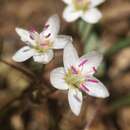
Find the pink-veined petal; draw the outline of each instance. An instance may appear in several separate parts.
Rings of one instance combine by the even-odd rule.
[[[71,36],[61,35],[57,35],[54,41],[53,46],[54,49],[63,49],[67,44],[68,43],[72,42],[72,37]]]
[[[91,7],[95,7],[103,3],[105,0],[90,0],[90,5]]]
[[[37,52],[33,57],[34,61],[40,63],[46,64],[50,62],[52,59],[54,55],[53,51],[51,50],[46,51],[48,52],[43,53],[39,53]]]
[[[30,34],[30,32],[24,29],[16,27],[18,28],[15,29],[17,33],[20,37],[22,41],[29,45],[35,45],[35,40],[31,39]]]
[[[40,34],[41,39],[43,38],[41,37],[48,39],[52,39],[53,40],[56,36],[58,33],[60,29],[60,23],[59,16],[58,15],[54,15],[50,17],[46,23],[44,27],[43,33],[42,31]]]
[[[82,15],[82,18],[88,23],[94,24],[98,22],[101,18],[102,16],[101,12],[97,9],[96,8],[92,8],[88,10]]]
[[[68,22],[72,22],[76,20],[82,15],[82,11],[76,11],[73,6],[70,5],[66,7],[63,13],[63,18]]]
[[[65,3],[68,4],[72,4],[72,0],[61,0]]]
[[[57,68],[51,71],[50,76],[50,80],[52,85],[56,88],[62,90],[67,90],[69,86],[68,85],[65,81],[64,79],[65,73],[65,71],[63,67],[58,67],[60,68]]]
[[[99,80],[94,77],[88,77],[85,84],[83,84],[85,85],[80,87],[84,87],[81,89],[85,89],[84,90],[88,95],[101,98],[105,98],[109,96],[109,93],[107,89],[103,84],[103,83],[99,81]]]
[[[98,67],[101,63],[103,58],[103,55],[101,53],[94,51],[88,53],[87,54],[82,56],[82,57],[79,58],[79,60],[76,65],[81,71],[84,75],[92,75],[96,72]]]
[[[78,54],[72,43],[69,43],[65,46],[63,54],[63,58],[64,66],[66,71],[73,65],[75,65],[78,60],[79,59]]]
[[[17,62],[21,62],[25,61],[30,58],[35,54],[35,51],[28,46],[25,46],[23,47],[15,53],[15,54],[12,58],[13,60]]]
[[[82,98],[82,93],[77,89],[69,89],[68,96],[69,104],[72,111],[77,117],[80,113],[81,108],[82,104],[83,96]]]

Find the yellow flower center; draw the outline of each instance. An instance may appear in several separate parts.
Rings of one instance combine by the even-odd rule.
[[[72,0],[74,7],[76,10],[80,10],[85,11],[89,8],[90,0]]]
[[[82,85],[85,81],[85,77],[81,75],[81,72],[77,70],[72,66],[69,70],[68,68],[68,70],[64,78],[64,80],[68,83],[66,84],[70,84],[68,85],[75,88],[79,88],[81,83]]]

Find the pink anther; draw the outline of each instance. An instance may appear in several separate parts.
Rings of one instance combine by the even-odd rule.
[[[45,24],[44,29],[45,31],[49,26],[49,24]]]
[[[50,37],[51,33],[50,33],[44,37],[46,37],[46,38]]]
[[[78,72],[74,66],[71,66],[72,72],[74,74],[78,74]]]
[[[96,74],[97,70],[95,67],[94,68],[93,66],[93,70]]]
[[[31,27],[30,30],[30,32],[36,32],[36,29],[33,27]]]
[[[34,39],[34,34],[36,31],[34,27],[31,27],[30,32],[30,37],[33,41]]]

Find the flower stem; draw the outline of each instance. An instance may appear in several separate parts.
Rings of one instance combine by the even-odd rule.
[[[79,20],[78,23],[79,28],[79,32],[82,38],[82,41],[86,43],[87,38],[88,40],[89,35],[92,30],[93,26],[92,24],[89,24],[83,21],[84,20]]]

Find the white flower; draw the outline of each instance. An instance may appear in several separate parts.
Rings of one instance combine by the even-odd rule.
[[[70,36],[62,35],[58,35],[59,30],[60,28],[60,24],[59,17],[56,15],[54,15],[50,17],[46,23],[43,30],[40,34],[36,32],[37,31],[33,29],[29,31],[20,28],[16,28],[16,31],[20,37],[23,42],[25,42],[26,45],[16,52],[17,53],[13,56],[13,60],[17,62],[22,62],[32,57],[33,57],[34,61],[37,62],[45,64],[51,61],[53,57],[53,50],[51,49],[63,49],[68,42],[72,41],[72,38]]]
[[[50,80],[53,86],[58,89],[63,90],[68,90],[68,98],[70,107],[72,111],[75,115],[79,115],[82,103],[83,98],[82,96],[82,92],[84,92],[88,94],[89,95],[102,98],[105,98],[109,96],[109,93],[105,86],[97,79],[93,76],[102,60],[102,55],[99,53],[95,51],[89,53],[79,58],[77,53],[75,49],[72,44],[68,43],[64,49],[64,68],[62,67],[57,68],[52,71],[50,75]]]
[[[76,20],[81,17],[84,20],[88,23],[89,23],[93,24],[98,22],[102,16],[101,12],[95,7],[97,6],[104,2],[106,0],[62,0],[68,5],[65,9],[63,13],[63,18],[68,22],[72,22]]]

